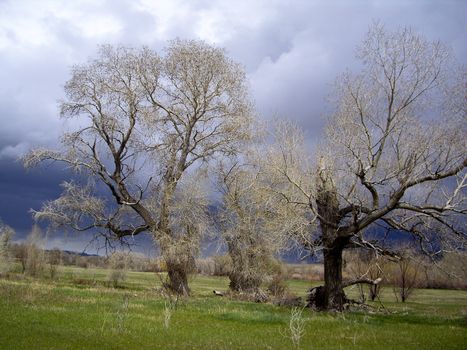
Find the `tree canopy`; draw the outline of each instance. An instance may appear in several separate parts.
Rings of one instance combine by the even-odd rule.
[[[66,182],[61,198],[44,204],[42,209],[34,213],[35,219],[47,219],[56,227],[67,227],[79,231],[94,229],[110,243],[116,239],[120,240],[145,232],[151,232],[161,248],[169,270],[170,288],[181,293],[188,293],[186,270],[193,266],[193,256],[197,250],[205,207],[202,192],[183,188],[194,184],[187,179],[195,174],[200,165],[205,164],[218,155],[231,155],[237,152],[239,144],[249,139],[252,116],[245,75],[241,67],[226,56],[225,51],[200,41],[173,40],[167,47],[162,55],[148,48],[135,49],[122,47],[102,46],[97,57],[84,64],[73,67],[70,80],[65,85],[66,99],[60,103],[60,113],[63,118],[72,120],[72,130],[63,135],[61,151],[39,149],[33,150],[23,159],[27,167],[46,160],[61,161],[89,178],[88,183]],[[95,184],[104,185],[109,195],[100,195]],[[186,203],[182,209],[179,203]]]
[[[303,220],[300,237],[306,249],[323,251],[326,283],[319,307],[342,308],[345,299],[342,282],[342,250],[350,248],[361,247],[374,250],[379,254],[397,255],[387,243],[393,233],[406,233],[419,243],[419,248],[426,253],[439,254],[445,249],[464,249],[466,238],[465,230],[466,144],[465,84],[459,84],[457,76],[466,76],[462,69],[456,71],[448,50],[438,42],[430,42],[408,29],[388,33],[381,25],[374,25],[357,53],[364,67],[358,74],[348,72],[337,80],[334,96],[335,112],[329,117],[326,136],[319,150],[312,156],[307,153],[301,132],[296,126],[281,123],[276,131],[276,141],[264,166],[276,180],[276,189],[286,205],[293,207]]]

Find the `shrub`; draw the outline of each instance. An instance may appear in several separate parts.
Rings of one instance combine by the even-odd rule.
[[[382,256],[376,255],[374,251],[369,249],[353,249],[355,250],[345,252],[344,257],[344,266],[345,264],[344,272],[350,279],[357,280],[364,277],[374,281],[383,278],[385,274],[385,267],[388,261]],[[358,284],[358,288],[360,296],[360,301],[364,302],[366,298],[365,291],[368,290],[368,298],[373,301],[379,296],[382,287],[382,283],[368,285]]]
[[[55,278],[57,270],[58,265],[60,265],[61,261],[62,251],[57,248],[55,248],[48,252],[47,257],[48,262],[49,266],[50,276],[53,280]]]
[[[414,255],[414,250],[406,249],[401,252],[401,259],[395,262],[392,266],[390,274],[392,279],[393,289],[395,295],[397,300],[401,300],[403,302],[407,301],[407,300],[414,290],[419,284],[419,278],[420,262],[415,260],[413,257]]]
[[[214,263],[214,275],[217,276],[229,276],[230,273],[232,268],[231,258],[229,256],[225,255],[221,255],[219,256],[215,256],[213,257]]]
[[[79,267],[87,269],[89,266],[89,262],[87,258],[88,257],[82,256],[78,256],[75,261],[75,265]]]
[[[9,272],[12,266],[13,258],[11,250],[11,242],[14,232],[12,228],[4,224],[0,220],[0,275],[4,274]]]
[[[129,261],[129,257],[128,253],[120,252],[114,252],[108,259],[108,266],[109,270],[107,278],[114,288],[116,288],[126,279],[128,263]]]
[[[322,264],[309,264],[304,263],[300,264],[291,264],[287,265],[286,271],[289,279],[297,279],[311,281],[324,281],[324,268]]]
[[[299,350],[301,340],[305,333],[305,320],[302,315],[303,310],[302,308],[294,307],[291,311],[289,322],[289,330],[290,334],[289,336],[295,348]]]
[[[159,257],[156,261],[156,272],[167,272],[167,265],[166,261],[160,258]]]
[[[454,252],[444,253],[443,257],[440,261],[434,262],[427,259],[422,266],[422,274],[424,278],[419,281],[419,286],[424,288],[447,289],[467,289],[467,254],[461,251],[459,252]]]
[[[42,232],[38,225],[34,225],[31,231],[26,240],[26,244],[25,271],[29,276],[37,277],[41,275],[45,268],[46,262],[45,253],[43,249],[43,243]]]
[[[159,259],[155,258],[145,258],[143,263],[141,267],[141,271],[144,272],[160,272],[160,270]]]
[[[267,287],[268,291],[275,297],[278,298],[282,298],[286,293],[288,289],[288,287],[286,283],[286,277],[288,277],[284,274],[280,273],[273,276]]]
[[[196,261],[196,265],[197,273],[210,276],[214,275],[215,271],[215,263],[213,259],[211,258],[207,258],[205,259],[197,259]]]

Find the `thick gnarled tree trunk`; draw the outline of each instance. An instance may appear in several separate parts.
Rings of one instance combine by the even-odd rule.
[[[323,309],[333,309],[342,310],[346,299],[343,289],[342,272],[342,259],[343,247],[336,244],[336,246],[324,249],[324,278],[325,282],[324,289],[324,303],[322,306]]]
[[[170,225],[171,219],[170,207],[173,200],[176,188],[182,172],[178,172],[175,176],[168,176],[165,180],[165,188],[161,203],[160,216],[160,220],[156,237],[159,241],[162,255],[166,264],[167,274],[167,279],[164,283],[164,287],[173,293],[180,296],[187,296],[191,293],[188,283],[188,275],[193,272],[195,267],[195,259],[193,253],[195,249],[194,245],[198,244],[189,237],[189,232],[185,232],[181,235],[177,235],[172,229]],[[174,172],[173,164],[167,171],[170,173]]]
[[[190,293],[190,289],[188,283],[188,278],[195,268],[195,258],[189,246],[184,242],[176,241],[172,243],[170,247],[165,246],[164,248],[163,255],[167,270],[167,279],[164,283],[164,287],[176,294],[182,296],[188,296]]]
[[[338,227],[340,219],[339,216],[339,203],[337,195],[337,190],[330,174],[322,161],[317,174],[317,208],[319,216],[320,226],[322,233],[324,265],[324,270],[325,284],[323,289],[317,291],[317,297],[313,305],[319,309],[333,309],[342,310],[346,299],[343,289],[342,274],[342,256],[344,248],[348,241],[348,238],[339,236]]]
[[[190,289],[188,283],[188,274],[186,270],[186,267],[171,261],[166,261],[167,267],[168,280],[164,286],[177,295],[184,296],[188,296],[190,293]]]
[[[194,253],[198,245],[198,240],[186,234],[179,236],[175,235],[168,225],[169,219],[167,212],[163,212],[160,228],[159,234],[156,238],[160,243],[161,252],[166,265],[167,273],[167,279],[164,283],[164,287],[170,291],[180,296],[187,296],[191,293],[188,283],[188,277],[195,269],[195,258]]]

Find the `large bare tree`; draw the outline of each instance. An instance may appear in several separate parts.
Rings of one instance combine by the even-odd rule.
[[[65,182],[63,195],[56,200],[45,203],[41,210],[35,212],[35,219],[47,219],[56,227],[66,227],[77,231],[94,230],[108,241],[121,240],[146,232],[153,235],[167,264],[170,288],[178,294],[189,294],[187,274],[193,265],[201,230],[201,220],[205,213],[205,200],[197,197],[200,192],[180,188],[182,182],[193,183],[182,179],[192,176],[201,165],[206,164],[218,154],[235,154],[239,144],[250,137],[251,107],[248,99],[245,75],[241,67],[226,56],[225,51],[200,41],[175,40],[169,43],[162,56],[148,48],[136,49],[106,46],[101,47],[98,56],[84,64],[73,67],[71,79],[65,85],[66,99],[61,102],[61,116],[69,121],[72,131],[64,134],[60,151],[36,149],[24,157],[25,166],[32,166],[47,160],[63,162],[90,180],[86,183]]]
[[[276,181],[275,190],[287,205],[294,207],[304,218],[302,228],[298,230],[304,246],[311,250],[321,249],[324,258],[325,286],[314,296],[317,307],[342,309],[346,299],[343,288],[350,283],[342,281],[342,254],[344,249],[355,247],[371,249],[380,254],[397,255],[386,243],[394,232],[407,234],[419,243],[419,249],[427,253],[439,254],[445,249],[465,248],[465,239],[466,134],[465,71],[455,70],[448,50],[438,42],[429,42],[408,29],[388,33],[381,25],[374,25],[357,53],[364,67],[359,74],[346,73],[338,79],[335,97],[335,113],[330,117],[327,129],[327,137],[317,152],[315,159],[307,154],[300,130],[292,125],[280,125],[276,133],[277,143],[264,166]]]

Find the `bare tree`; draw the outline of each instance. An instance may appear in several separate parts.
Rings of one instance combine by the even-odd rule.
[[[275,260],[275,255],[286,246],[282,233],[282,223],[287,221],[281,220],[280,215],[276,210],[277,206],[274,202],[274,197],[264,190],[264,185],[259,168],[247,163],[242,163],[238,160],[231,164],[221,163],[218,172],[218,186],[222,195],[222,203],[219,215],[219,220],[223,237],[226,242],[231,263],[229,274],[231,290],[252,293],[258,292],[262,283],[276,272],[272,270]]]
[[[199,41],[171,41],[163,56],[147,48],[137,49],[101,46],[98,57],[72,69],[72,76],[65,86],[66,99],[61,104],[61,117],[75,120],[73,131],[63,135],[62,151],[36,149],[24,157],[25,166],[32,166],[45,160],[59,161],[88,176],[89,182],[85,185],[74,182],[65,182],[62,197],[47,203],[34,214],[35,218],[48,220],[56,227],[67,227],[77,231],[94,230],[110,244],[116,240],[123,242],[135,235],[147,232],[153,235],[166,261],[170,280],[169,287],[179,294],[189,293],[185,266],[194,263],[192,244],[198,240],[191,238],[200,234],[198,224],[191,221],[187,224],[174,219],[180,211],[176,204],[177,193],[181,193],[179,182],[192,174],[186,170],[205,164],[218,154],[234,154],[239,144],[250,136],[251,107],[248,99],[244,73],[240,66],[228,58],[223,50]],[[102,186],[107,189],[110,196],[102,195]],[[201,204],[193,209],[201,209]],[[190,220],[197,216],[189,215]]]
[[[415,288],[417,288],[419,280],[419,271],[422,264],[415,257],[417,254],[415,250],[407,246],[399,250],[400,258],[393,263],[392,276],[393,289],[396,299],[405,302],[413,292]]]
[[[459,84],[451,74],[454,66],[449,57],[449,52],[441,44],[429,42],[406,28],[393,33],[387,32],[379,25],[374,25],[370,30],[358,52],[364,68],[359,74],[345,74],[337,81],[336,110],[329,120],[326,139],[315,160],[307,155],[302,135],[296,127],[284,125],[276,132],[277,144],[272,150],[266,165],[279,186],[275,189],[286,204],[297,209],[306,218],[300,230],[304,246],[310,250],[321,249],[324,258],[325,284],[316,303],[318,307],[342,309],[346,301],[343,289],[348,284],[342,281],[342,254],[345,249],[356,247],[370,249],[379,254],[397,256],[384,242],[396,231],[406,233],[419,243],[419,249],[427,253],[437,254],[444,249],[461,248],[465,243],[466,235],[464,229],[466,170],[465,144],[466,126],[465,83]],[[463,71],[456,76],[466,76]]]

